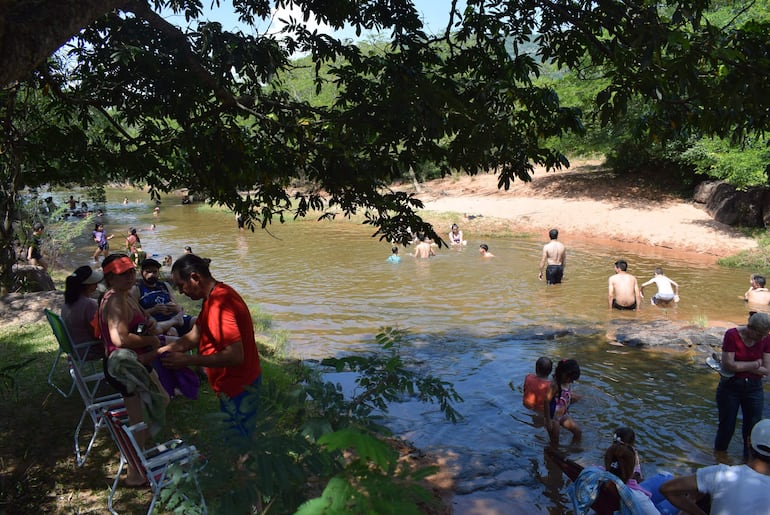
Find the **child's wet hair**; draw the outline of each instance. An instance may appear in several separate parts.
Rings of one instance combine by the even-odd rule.
[[[562,359],[557,365],[554,374],[554,378],[558,383],[562,383],[568,380],[577,381],[580,376],[580,367],[576,360],[572,359]]]

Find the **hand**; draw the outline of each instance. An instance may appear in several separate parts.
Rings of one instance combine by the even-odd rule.
[[[541,270],[538,275],[538,279],[541,280],[542,280],[543,274]]]
[[[151,317],[147,317],[145,324],[145,334],[153,335],[157,335],[158,333],[157,321]]]
[[[177,369],[185,367],[189,364],[189,360],[191,356],[185,353],[173,352],[166,352],[161,354],[161,361],[163,366],[170,369]]]

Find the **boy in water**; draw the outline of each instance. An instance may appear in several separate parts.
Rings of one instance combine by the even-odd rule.
[[[391,249],[392,253],[387,259],[387,261],[391,263],[398,263],[401,261],[401,257],[398,255],[399,251],[398,247],[393,245]]]
[[[496,257],[490,251],[489,253],[489,248],[487,244],[481,244],[479,247],[479,252],[482,258],[489,258]]]
[[[657,287],[658,291],[651,299],[652,305],[659,305],[665,307],[669,306],[671,302],[679,302],[678,292],[679,286],[676,282],[665,276],[662,269],[658,267],[654,271],[654,275],[652,279],[644,283],[640,287],[640,298],[644,298],[643,292],[645,287],[655,283]]]
[[[540,357],[536,362],[536,374],[527,374],[525,378],[523,389],[523,403],[525,407],[542,413],[544,404],[551,384],[549,377],[552,370],[552,360],[546,357]]]

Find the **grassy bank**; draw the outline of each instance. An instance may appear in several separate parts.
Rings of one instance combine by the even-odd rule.
[[[451,403],[461,401],[450,386],[412,371],[400,358],[398,331],[377,335],[383,350],[368,357],[334,358],[329,365],[356,373],[365,382],[358,397],[346,399],[335,384],[325,383],[318,370],[281,356],[282,335],[272,334],[268,315],[256,312],[254,317],[263,369],[256,437],[235,446],[223,426],[219,400],[204,380],[196,401],[176,396],[167,409],[166,427],[152,440],[158,442],[177,437],[195,445],[207,460],[201,476],[207,503],[214,513],[246,513],[254,506],[271,504],[275,513],[293,513],[304,503],[347,502],[366,513],[393,512],[394,506],[407,506],[405,513],[445,514],[447,490],[432,492],[421,485],[432,472],[431,457],[409,458],[415,450],[399,440],[383,438],[382,428],[372,414],[375,409],[386,412],[387,401],[416,391],[426,401],[440,403],[448,418],[456,416]],[[48,372],[59,349],[47,322],[19,326],[5,325],[0,331],[0,438],[0,513],[74,513],[103,512],[119,459],[118,451],[105,430],[101,433],[83,468],[75,465],[72,434],[84,407],[77,392],[65,399],[47,384]],[[151,497],[149,490],[120,486],[114,504],[121,513],[143,513]],[[70,381],[64,359],[53,374],[53,382],[67,392]],[[91,435],[89,418],[81,434],[81,449]],[[185,513],[192,513],[196,506],[179,508]]]

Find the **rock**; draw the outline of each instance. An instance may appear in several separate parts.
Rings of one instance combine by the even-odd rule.
[[[704,181],[696,186],[693,196],[694,201],[702,204],[706,204],[714,193],[714,191],[722,184],[726,184],[721,181]]]
[[[738,225],[750,227],[763,227],[766,221],[770,221],[770,191],[766,188],[754,188],[744,191],[739,191],[733,186],[721,181],[705,181],[697,186],[693,196],[695,201],[705,204],[706,211],[718,221],[725,224],[733,226]]]
[[[608,338],[625,346],[641,348],[683,351],[692,351],[706,355],[721,349],[722,338],[727,328],[723,327],[711,327],[705,328],[694,325],[683,325],[667,321],[650,321],[644,322],[632,320],[613,320],[608,328]]]
[[[55,285],[51,277],[42,267],[30,265],[15,264],[12,269],[15,276],[15,281],[11,291],[16,291],[23,290],[29,292],[51,291],[55,289]]]

